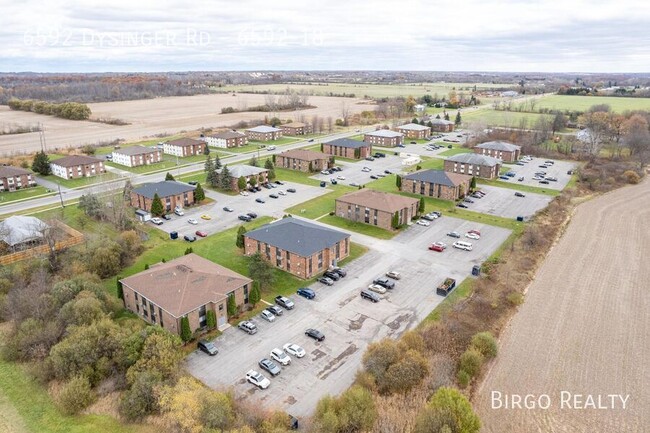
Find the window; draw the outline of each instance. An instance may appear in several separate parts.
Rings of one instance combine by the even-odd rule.
[[[243,289],[244,295],[244,303],[249,303],[249,291],[248,284],[246,284]],[[233,291],[233,296],[235,296],[234,293]]]
[[[206,307],[204,304],[203,306],[199,308],[199,327],[203,328],[204,327],[205,327],[207,323],[206,312]]]
[[[271,249],[269,244],[266,244],[266,248],[265,250],[267,259],[270,260],[271,258]]]
[[[308,263],[308,275],[311,275],[313,271],[313,261],[312,257],[310,257]]]
[[[349,240],[350,239],[346,239],[344,245],[344,253],[347,255],[348,254]]]
[[[290,271],[291,266],[290,257],[290,252],[288,251],[286,251],[286,257],[287,271]]]
[[[337,260],[340,258],[340,242],[337,242],[335,246],[335,256]]]
[[[222,304],[219,304],[219,312],[223,312],[224,308],[223,302]]]
[[[137,302],[139,298],[138,297],[138,293],[136,292],[134,292],[135,300]]]
[[[163,327],[163,313],[161,308],[159,306],[158,312],[159,310],[159,322],[161,327]]]
[[[323,254],[321,250],[318,255],[318,268],[319,270],[322,269],[323,265]]]

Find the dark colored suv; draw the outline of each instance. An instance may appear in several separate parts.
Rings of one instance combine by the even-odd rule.
[[[306,335],[320,342],[322,342],[325,338],[324,334],[321,332],[315,329],[310,328],[305,331],[305,335]]]
[[[218,350],[214,344],[213,343],[206,340],[200,340],[197,344],[198,349],[206,353],[211,356],[218,354]]]
[[[340,280],[341,276],[336,271],[332,270],[329,270],[324,273],[324,276],[336,281]]]
[[[316,295],[314,291],[312,289],[308,288],[300,288],[297,290],[297,294],[304,297],[308,299],[314,299]]]
[[[379,296],[377,294],[366,289],[362,289],[364,290],[361,290],[360,295],[362,298],[367,299],[375,303],[379,302],[380,300]]]
[[[373,281],[373,284],[377,284],[382,286],[386,288],[387,289],[394,289],[395,285],[394,281],[387,279],[389,278],[383,277],[379,277]]]

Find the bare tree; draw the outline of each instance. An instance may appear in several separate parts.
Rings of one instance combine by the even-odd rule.
[[[318,133],[322,133],[323,132],[325,128],[324,127],[324,119],[319,117],[318,120]]]
[[[580,121],[586,128],[585,140],[587,152],[592,155],[597,155],[603,146],[607,133],[609,122],[608,123],[609,116],[607,112],[603,111],[589,111],[580,117]]]
[[[309,104],[309,98],[310,96],[306,90],[302,90],[298,92],[298,93],[300,100],[300,105],[304,107],[307,107]]]
[[[312,132],[315,133],[320,132],[318,129],[319,121],[320,119],[318,115],[313,115],[311,119]]]
[[[327,119],[327,125],[329,134],[330,133],[333,131],[333,119],[330,115]]]
[[[347,103],[346,102],[342,102],[341,107],[341,117],[343,121],[343,126],[348,126],[348,122],[350,115],[350,109]]]
[[[631,155],[639,160],[642,168],[647,161],[648,154],[650,151],[650,133],[648,129],[648,122],[643,116],[636,114],[629,118],[624,124],[625,137],[624,141],[630,150]]]

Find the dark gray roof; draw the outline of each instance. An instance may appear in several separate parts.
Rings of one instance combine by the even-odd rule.
[[[288,217],[263,226],[255,230],[246,233],[246,236],[252,239],[272,245],[283,250],[288,251],[304,257],[310,256],[326,248],[332,247],[337,243],[349,237],[351,235],[342,232],[324,227],[316,224],[293,218]]]
[[[480,144],[474,147],[484,149],[482,148],[488,149],[504,151],[513,151],[520,150],[521,147],[508,142],[500,141],[491,141],[489,142],[485,142]]]
[[[70,155],[51,161],[50,164],[59,166],[64,167],[74,167],[80,165],[93,164],[98,163],[103,161],[101,159],[84,155]]]
[[[341,138],[328,142],[324,143],[340,147],[351,148],[361,148],[370,146],[367,143],[349,139],[345,138]]]
[[[193,191],[195,187],[186,183],[175,181],[163,181],[161,182],[147,184],[133,190],[135,193],[146,197],[152,199],[156,193],[157,193],[160,198],[184,193],[189,191]]]
[[[490,166],[491,167],[502,163],[503,162],[499,159],[487,156],[481,154],[471,153],[464,153],[451,156],[446,160],[455,162],[476,165]]]
[[[463,181],[467,179],[471,179],[471,176],[454,173],[450,173],[440,170],[423,170],[404,176],[404,179],[407,179],[453,187],[458,186]]]
[[[32,174],[31,173],[31,172],[22,168],[10,166],[0,166],[0,178],[19,176]]]

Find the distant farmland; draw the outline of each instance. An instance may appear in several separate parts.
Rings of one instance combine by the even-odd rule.
[[[522,126],[522,120],[526,122],[525,125],[526,128],[533,128],[538,119],[542,116],[551,117],[551,115],[510,111],[500,111],[486,108],[474,111],[461,112],[462,119],[464,124],[481,123],[487,126],[518,127]],[[451,110],[453,119],[455,111]]]
[[[594,105],[601,104],[608,104],[614,112],[623,112],[627,110],[650,110],[650,98],[609,97],[583,96],[551,95],[537,100],[536,108],[544,108],[562,110],[585,111]]]

